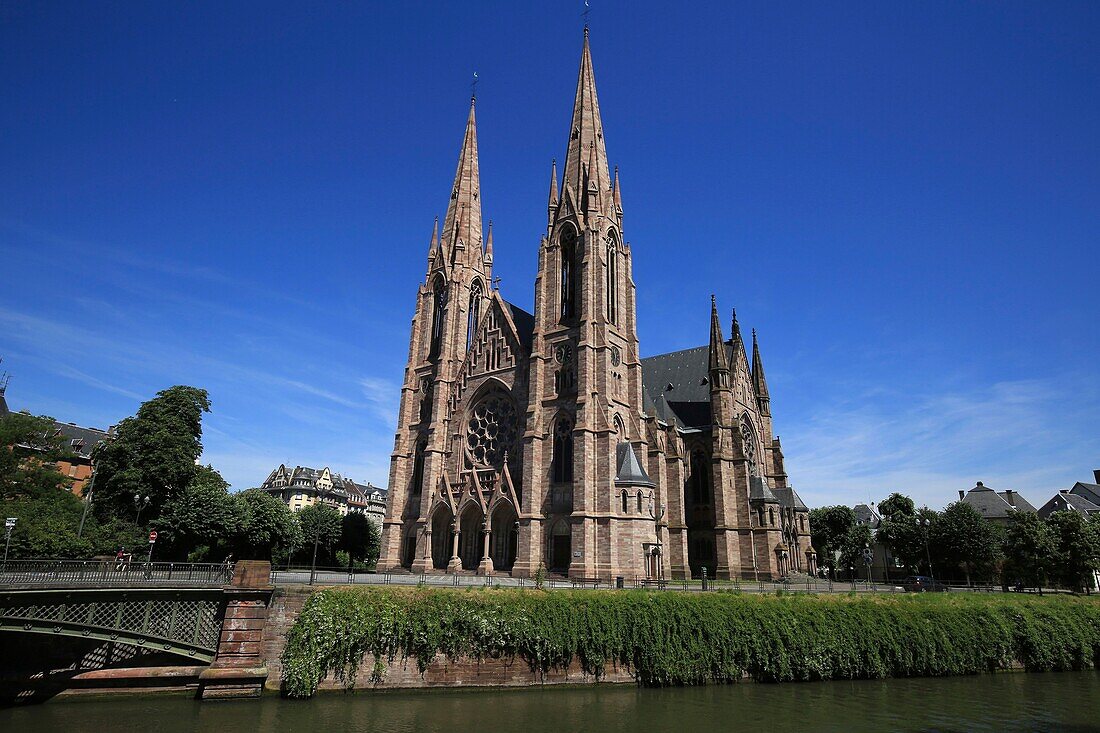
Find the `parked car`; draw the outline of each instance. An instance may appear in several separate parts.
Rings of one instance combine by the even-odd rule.
[[[902,587],[909,592],[946,592],[949,590],[946,585],[928,576],[908,576],[902,582]]]

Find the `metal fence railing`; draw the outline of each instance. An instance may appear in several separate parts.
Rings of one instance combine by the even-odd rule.
[[[0,566],[0,588],[79,587],[115,588],[120,587],[215,587],[231,583],[233,572],[233,563],[207,563],[119,561],[113,560],[9,560]]]

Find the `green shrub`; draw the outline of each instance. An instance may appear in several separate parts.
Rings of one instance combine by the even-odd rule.
[[[1084,598],[1023,598],[992,596],[858,597],[793,595],[763,597],[725,593],[714,594],[497,590],[465,594],[444,589],[342,588],[321,590],[309,598],[289,635],[283,655],[285,694],[308,698],[327,674],[351,687],[365,654],[375,657],[372,679],[381,680],[386,665],[398,658],[413,658],[422,672],[439,655],[449,658],[518,657],[539,673],[568,667],[575,659],[587,673],[600,677],[608,665],[628,665],[643,686],[727,683],[747,676],[762,682],[975,674],[1018,664],[1029,670],[1081,669],[1100,663],[1100,603]]]

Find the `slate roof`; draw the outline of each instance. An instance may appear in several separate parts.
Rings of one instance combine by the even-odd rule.
[[[754,476],[750,478],[750,493],[749,497],[750,501],[756,501],[768,503],[779,503],[780,500],[768,485],[765,479],[761,477]]]
[[[778,500],[781,506],[788,507],[792,507],[798,511],[808,511],[808,507],[804,503],[792,487],[773,487],[772,491]]]
[[[1039,516],[1044,519],[1056,511],[1077,511],[1083,514],[1089,515],[1100,512],[1100,506],[1083,495],[1075,494],[1068,490],[1062,490],[1053,496],[1038,512]]]
[[[988,519],[1006,519],[1017,510],[1035,512],[1035,508],[1016,492],[997,492],[986,486],[982,482],[978,482],[976,486],[965,493],[961,500],[970,505],[984,517]]]
[[[857,504],[853,509],[857,524],[869,526],[872,529],[877,529],[881,522],[881,517],[875,510],[866,504]]]
[[[510,312],[509,314],[513,321],[517,330],[521,343],[529,354],[533,343],[533,333],[535,322],[534,316],[512,303],[504,301],[508,307]]]
[[[666,409],[680,426],[691,428],[708,428],[712,425],[710,398],[709,369],[709,344],[699,347],[643,358],[641,362],[642,370],[644,402],[643,407],[648,411],[651,404],[655,415],[666,422],[673,422],[667,417],[662,417],[661,411]],[[725,343],[729,359],[733,358],[732,339]]]
[[[1070,493],[1083,496],[1093,504],[1100,505],[1100,484],[1078,482],[1070,489]]]
[[[69,423],[63,423],[54,421],[55,430],[65,439],[64,446],[83,459],[90,460],[92,451],[97,445],[110,439],[111,433],[94,428],[88,428]]]
[[[631,443],[627,442],[621,442],[616,447],[617,471],[615,481],[616,485],[646,486],[651,487],[656,486],[641,464]]]

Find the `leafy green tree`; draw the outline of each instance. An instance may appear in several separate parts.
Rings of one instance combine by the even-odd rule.
[[[1011,517],[1004,541],[1005,571],[1007,575],[1028,585],[1038,587],[1041,593],[1042,586],[1047,583],[1057,564],[1057,544],[1050,526],[1040,520],[1036,514],[1029,512],[1014,512]]]
[[[239,503],[241,511],[240,529],[235,543],[238,557],[245,559],[271,559],[276,556],[287,557],[303,544],[303,535],[298,519],[285,503],[259,489],[250,489],[234,495],[234,499]]]
[[[339,547],[342,551],[347,552],[351,559],[363,562],[369,566],[373,566],[377,561],[380,549],[380,531],[376,523],[363,514],[359,513],[350,513],[343,517],[341,536]]]
[[[911,517],[916,516],[916,510],[915,505],[912,499],[895,491],[886,499],[880,502],[878,509],[879,514],[883,519],[906,516]]]
[[[841,549],[845,539],[856,524],[855,514],[850,507],[838,505],[813,509],[810,513],[811,540],[814,548],[817,552],[819,566],[828,568],[835,572],[837,565],[835,553]]]
[[[154,525],[162,536],[165,549],[161,554],[162,558],[220,561],[229,550],[229,546],[240,532],[244,516],[243,504],[229,495],[228,484],[212,466],[203,466],[198,469],[186,487],[166,502]]]
[[[96,455],[96,487],[95,506],[98,515],[102,518],[136,515],[135,496],[149,497],[149,507],[142,509],[142,517],[152,521],[170,499],[179,494],[188,486],[198,469],[196,463],[202,451],[201,434],[201,416],[211,408],[206,390],[187,386],[175,386],[160,392],[152,399],[142,404],[135,416],[123,420],[119,425],[114,439],[102,445]]]
[[[840,562],[843,569],[851,568],[855,577],[861,577],[867,568],[863,558],[863,551],[870,548],[873,540],[871,529],[866,525],[854,524],[843,538],[840,547],[841,555]]]
[[[334,559],[332,555],[334,546],[340,541],[342,530],[342,517],[337,509],[327,504],[317,503],[301,509],[297,513],[302,532],[303,544],[301,548],[302,559],[311,561],[314,544],[318,549],[318,562],[323,565],[330,565]]]
[[[0,499],[54,497],[55,493],[69,488],[69,479],[61,474],[54,465],[56,461],[71,457],[71,452],[55,429],[53,419],[43,416],[34,416],[24,413],[9,413],[0,418]]]
[[[946,577],[951,576],[952,571],[962,568],[969,586],[972,574],[985,578],[991,574],[1000,554],[1002,540],[996,528],[982,517],[973,507],[961,500],[950,504],[931,526],[929,540],[932,547],[936,548],[936,555],[942,568],[941,574]]]
[[[930,531],[938,516],[936,512],[926,507],[916,510],[911,499],[899,494],[894,494],[880,505],[880,511],[885,504],[892,509],[891,513],[882,513],[882,519],[877,535],[877,540],[888,548],[893,556],[905,566],[918,572],[933,573],[928,561],[930,550]]]
[[[1086,519],[1083,515],[1075,511],[1059,511],[1052,513],[1045,521],[1050,530],[1056,549],[1056,563],[1054,577],[1066,587],[1074,590],[1083,589],[1090,591],[1093,584],[1093,572],[1100,568],[1100,523]]]

